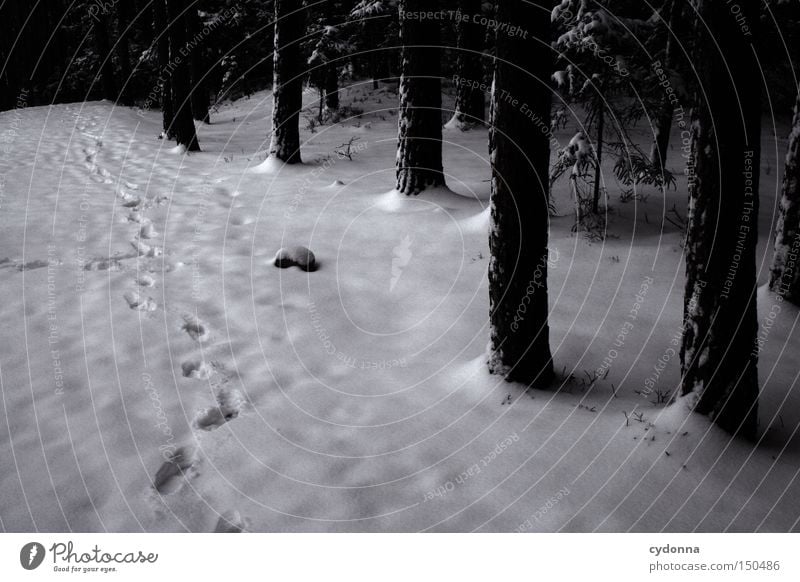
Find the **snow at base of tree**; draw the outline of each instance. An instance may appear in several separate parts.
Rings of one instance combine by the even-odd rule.
[[[483,207],[487,198],[474,193],[459,194],[447,187],[433,187],[425,190],[417,196],[409,196],[395,189],[378,196],[374,206],[388,212],[440,211],[475,208],[476,202],[484,201]]]

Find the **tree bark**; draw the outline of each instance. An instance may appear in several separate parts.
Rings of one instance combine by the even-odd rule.
[[[299,131],[299,119],[302,106],[302,59],[300,42],[304,32],[305,10],[299,2],[286,0],[275,0],[275,16],[272,131],[269,155],[288,164],[301,163]]]
[[[407,195],[415,195],[427,188],[445,185],[442,163],[442,136],[440,63],[441,55],[439,22],[432,19],[406,19],[403,14],[436,10],[437,6],[418,0],[399,0],[400,25],[400,41],[402,45],[401,77],[399,87],[400,101],[398,127],[398,142],[396,162],[396,190]]]
[[[176,142],[186,147],[187,151],[200,151],[193,119],[190,95],[189,52],[187,48],[187,39],[186,14],[187,0],[167,0],[168,16],[171,23],[169,39],[170,55],[169,67],[172,71],[172,98],[175,111],[173,122]]]
[[[650,155],[651,162],[663,171],[666,163],[675,107],[675,100],[666,94],[662,98],[661,105],[654,130],[654,140]],[[675,65],[673,36],[683,13],[683,0],[668,0],[668,27],[664,53],[663,70],[669,75]]]
[[[0,4],[0,15],[6,28],[14,33],[0,35],[0,59],[3,64],[2,71],[2,91],[0,95],[0,110],[9,110],[14,109],[20,92],[25,90],[26,71],[30,72],[27,60],[28,51],[25,50],[24,42],[27,34],[23,29],[24,15],[24,7],[20,6],[20,0],[13,0]]]
[[[782,186],[782,194],[776,226],[775,250],[771,267],[770,288],[775,292],[796,305],[800,305],[800,264],[797,259],[800,247],[800,87],[798,87],[792,130],[789,136]]]
[[[548,257],[548,196],[550,147],[548,137],[536,129],[521,111],[520,103],[526,103],[545,126],[549,127],[551,99],[550,79],[552,55],[549,43],[513,38],[497,32],[494,83],[491,105],[490,156],[492,167],[489,285],[491,333],[491,351],[488,361],[489,371],[532,386],[545,387],[553,378],[553,365],[549,342],[547,275]],[[505,0],[497,4],[497,21],[526,26],[534,39],[548,39],[550,32],[550,13],[522,0]]]
[[[93,25],[93,30],[96,47],[100,64],[100,68],[99,72],[103,98],[116,103],[117,97],[116,81],[109,36],[109,22],[107,12],[105,8],[101,8],[95,13]]]
[[[156,38],[157,58],[159,69],[159,75],[158,79],[162,116],[163,138],[170,139],[175,139],[174,122],[174,107],[172,97],[172,89],[171,76],[169,64],[170,60],[169,51],[169,35],[165,0],[154,0],[152,5],[154,26]]]
[[[759,14],[757,3],[741,3],[741,13],[753,33],[746,37],[723,0],[696,0],[699,17],[696,27],[697,49],[694,59],[699,76],[692,115],[692,165],[689,169],[689,209],[686,248],[686,285],[684,303],[684,330],[681,353],[682,393],[691,396],[695,411],[709,416],[724,430],[751,438],[756,436],[758,383],[757,372],[756,253],[760,145],[760,73],[754,50]]]
[[[191,101],[193,118],[206,124],[210,124],[208,85],[206,79],[206,64],[204,56],[204,44],[201,35],[202,28],[197,9],[195,5],[191,5],[186,15],[189,38],[193,45],[190,58],[191,80]]]
[[[329,112],[334,112],[338,110],[340,105],[338,79],[338,72],[336,64],[332,63],[326,65],[325,94],[325,110]]]
[[[133,100],[130,95],[131,93],[130,84],[132,75],[131,70],[130,47],[130,28],[131,22],[130,7],[130,2],[121,1],[116,4],[118,31],[118,38],[117,42],[118,50],[118,56],[120,64],[120,74],[122,82],[119,97],[119,102],[124,105],[133,105]]]
[[[382,53],[377,48],[379,37],[375,31],[375,27],[371,26],[368,24],[365,29],[365,33],[367,36],[369,49],[368,60],[369,72],[372,79],[372,86],[373,90],[379,90],[379,79],[383,70],[381,61]]]
[[[600,93],[596,102],[598,120],[597,123],[597,131],[595,151],[596,157],[596,162],[593,189],[592,210],[593,214],[599,214],[599,208],[600,192],[602,172],[602,158],[604,139],[605,111],[605,105],[603,91],[603,84],[601,84]]]
[[[483,27],[473,21],[473,16],[481,14],[481,0],[462,0],[460,4],[461,16],[457,26],[457,69],[458,81],[456,85],[456,95],[453,118],[448,125],[463,130],[467,130],[478,125],[482,125],[484,121],[484,95],[479,89],[475,88],[473,82],[480,83],[483,79],[482,53],[483,43]]]

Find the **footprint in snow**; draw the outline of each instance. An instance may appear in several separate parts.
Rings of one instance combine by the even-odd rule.
[[[19,271],[25,271],[43,268],[48,266],[49,262],[45,260],[34,260],[24,263],[18,264],[16,268]]]
[[[157,231],[152,223],[146,223],[140,228],[139,237],[143,239],[151,239],[157,237],[158,235]]]
[[[137,278],[136,282],[138,286],[147,287],[152,287],[156,284],[154,278],[149,275],[144,274]]]
[[[241,217],[235,217],[230,221],[232,225],[237,226],[244,226],[252,224],[255,220],[249,216],[243,216]]]
[[[195,449],[190,446],[185,446],[177,449],[161,466],[156,473],[153,484],[157,492],[161,494],[168,494],[173,493],[179,489],[181,484],[181,477],[184,477],[197,461],[197,454]]]
[[[214,533],[242,533],[247,531],[247,520],[242,518],[238,511],[229,511],[220,516],[214,529]]]
[[[94,165],[94,161],[98,151],[92,149],[86,148],[82,148],[82,152],[85,156],[85,161],[89,164]]]
[[[155,246],[151,246],[139,240],[130,241],[131,246],[136,250],[138,256],[147,257],[151,258],[160,257],[163,253],[162,247]]]
[[[95,167],[94,170],[95,175],[99,178],[101,182],[109,184],[113,182],[111,173],[105,169],[101,167]]]
[[[210,335],[210,331],[206,323],[194,316],[186,315],[184,318],[184,324],[181,329],[186,332],[192,339],[201,343],[206,341]]]
[[[155,302],[152,298],[144,296],[134,291],[125,292],[124,298],[131,309],[150,312],[155,310],[157,306]]]
[[[194,423],[197,428],[207,431],[217,429],[229,421],[237,418],[244,408],[245,401],[240,392],[235,390],[230,391],[220,391],[217,396],[217,405],[201,412],[195,419]]]
[[[181,365],[183,377],[201,380],[205,380],[209,378],[213,371],[212,367],[202,360],[190,360],[182,363]]]
[[[142,199],[138,196],[130,193],[121,188],[117,192],[118,197],[122,200],[122,206],[128,208],[133,208],[138,206],[142,204]]]
[[[142,202],[141,198],[134,196],[130,196],[123,199],[122,206],[126,208],[136,208],[140,206]]]
[[[84,270],[89,271],[119,271],[123,270],[123,264],[117,259],[93,259],[84,263]]]
[[[97,183],[110,183],[113,182],[109,179],[104,178],[101,176],[97,174],[92,174],[90,177],[91,180]]]

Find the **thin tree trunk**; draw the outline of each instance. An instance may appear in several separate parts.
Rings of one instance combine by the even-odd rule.
[[[157,57],[159,70],[159,76],[158,80],[160,92],[160,103],[162,115],[163,138],[168,139],[175,139],[174,120],[174,106],[172,98],[172,90],[169,48],[169,32],[167,24],[167,17],[165,0],[154,0],[152,5],[154,26],[156,38]]]
[[[379,90],[379,79],[381,75],[381,57],[382,53],[377,50],[378,39],[378,35],[374,32],[374,28],[368,24],[366,28],[366,33],[369,39],[368,47],[372,47],[369,54],[368,59],[373,90]]]
[[[598,117],[597,126],[597,133],[595,150],[596,156],[596,163],[593,189],[592,212],[599,215],[599,207],[600,191],[602,172],[602,159],[604,134],[605,112],[605,107],[603,94],[603,87],[601,83],[601,93],[597,100],[597,113]]]
[[[0,97],[0,110],[10,110],[15,108],[18,97],[25,88],[24,84],[25,72],[29,71],[26,57],[28,54],[23,45],[27,33],[21,28],[24,21],[23,12],[25,8],[20,6],[20,1],[16,0],[0,4],[0,16],[8,30],[15,31],[17,34],[3,34],[0,38],[0,45],[2,49],[0,56],[3,71],[2,80],[2,93]]]
[[[334,112],[338,110],[340,105],[339,96],[338,75],[338,71],[335,64],[328,64],[326,66],[325,109],[329,112]]]
[[[299,131],[299,119],[302,106],[302,62],[300,41],[304,30],[305,15],[301,3],[287,0],[275,0],[275,17],[272,132],[269,155],[287,164],[301,163]]]
[[[201,38],[202,28],[196,6],[192,5],[187,12],[186,16],[190,40],[193,46],[190,59],[191,75],[191,101],[193,118],[206,124],[210,124],[208,85],[206,79],[206,71],[203,39]]]
[[[400,100],[398,127],[398,144],[396,162],[396,190],[407,195],[415,195],[427,188],[445,185],[442,163],[442,139],[440,61],[441,55],[439,22],[432,19],[412,20],[400,17],[400,41],[402,45],[401,77],[399,86]],[[402,0],[398,3],[400,14],[434,10],[437,6],[418,0]]]
[[[654,140],[650,155],[651,162],[663,171],[665,167],[669,144],[675,107],[675,98],[665,93],[662,100],[654,131]],[[673,36],[683,13],[683,0],[669,0],[668,11],[668,27],[664,53],[663,70],[669,75],[675,65]]]
[[[172,24],[170,30],[170,66],[172,70],[172,95],[175,108],[175,114],[173,122],[177,143],[186,147],[187,151],[199,151],[200,149],[196,134],[191,108],[190,91],[190,80],[187,45],[186,12],[187,0],[167,0],[168,16]]]
[[[104,8],[97,11],[93,24],[93,29],[96,46],[100,63],[100,70],[99,72],[102,90],[103,98],[115,102],[117,98],[116,82],[109,37],[109,27],[108,18]]]
[[[775,250],[771,267],[770,288],[775,292],[796,305],[800,305],[800,145],[800,86],[798,88],[792,127],[788,142],[782,186],[782,194],[776,228]]]
[[[549,212],[548,197],[550,145],[547,136],[531,129],[530,122],[520,110],[519,103],[527,103],[533,112],[549,127],[551,99],[549,84],[552,57],[549,46],[522,40],[498,32],[496,41],[497,51],[491,107],[490,156],[492,171],[489,284],[491,332],[491,349],[488,365],[491,372],[533,386],[546,386],[553,377],[553,365],[549,342],[547,277]],[[550,38],[550,14],[523,0],[498,2],[496,20],[527,27],[534,38]]]
[[[681,352],[682,394],[693,395],[694,410],[708,415],[724,430],[753,438],[757,433],[757,364],[756,261],[760,136],[760,99],[759,66],[753,49],[759,17],[758,3],[743,3],[741,12],[753,33],[746,37],[722,0],[698,0],[697,49],[694,59],[699,77],[692,117],[692,163],[689,174],[689,209],[686,248],[686,287],[684,303],[684,332]],[[737,63],[734,68],[725,63]]]
[[[447,125],[463,130],[467,130],[477,125],[484,124],[484,93],[475,87],[476,81],[479,85],[483,79],[482,53],[483,43],[483,27],[474,21],[473,16],[481,14],[481,0],[461,0],[460,4],[461,16],[457,26],[457,75],[456,94],[453,119]]]
[[[129,42],[131,21],[130,12],[130,2],[121,1],[116,4],[117,9],[118,39],[117,43],[120,66],[121,86],[119,100],[123,105],[133,105],[133,100],[130,96],[131,91],[129,87],[131,78],[130,40]]]

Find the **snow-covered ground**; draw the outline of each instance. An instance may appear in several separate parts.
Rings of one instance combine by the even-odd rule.
[[[1,296],[0,525],[5,531],[215,531],[418,531],[776,531],[799,530],[800,400],[795,389],[798,311],[760,290],[760,319],[768,325],[760,364],[762,440],[757,449],[733,440],[679,403],[667,409],[652,403],[675,388],[678,376],[677,347],[684,281],[680,230],[659,218],[674,206],[685,216],[685,179],[674,192],[624,204],[610,182],[609,237],[602,243],[571,235],[571,205],[565,183],[559,183],[555,201],[562,216],[552,220],[550,270],[552,344],[559,377],[557,390],[526,392],[486,373],[483,363],[488,338],[486,130],[445,131],[445,169],[451,189],[402,200],[393,195],[397,96],[356,84],[343,93],[343,103],[368,110],[365,116],[302,131],[304,166],[263,166],[271,102],[268,91],[221,107],[210,126],[198,126],[202,152],[186,156],[158,139],[160,116],[97,102],[2,112],[0,239]],[[765,126],[759,266],[762,284],[767,275],[770,235],[786,131]],[[314,251],[317,270],[274,267],[275,252],[300,245]],[[334,151],[354,136],[352,161]],[[669,165],[683,168],[677,135]]]

